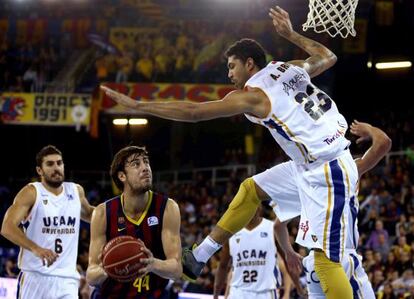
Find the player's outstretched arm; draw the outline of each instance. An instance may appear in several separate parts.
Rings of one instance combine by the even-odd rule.
[[[221,251],[220,254],[220,261],[218,265],[214,280],[214,299],[217,299],[226,283],[226,278],[228,274],[229,267],[230,255],[229,243],[227,241],[223,246]]]
[[[89,262],[86,274],[86,278],[88,283],[93,286],[97,286],[102,284],[108,276],[104,270],[102,264],[102,255],[101,257],[102,250],[107,241],[105,232],[106,228],[106,224],[105,205],[101,204],[96,207],[92,214],[91,225],[91,231],[89,253]]]
[[[363,141],[371,139],[372,143],[371,147],[366,151],[362,158],[356,160],[358,171],[360,177],[366,172],[376,166],[381,159],[390,151],[392,144],[391,140],[384,131],[367,123],[361,122],[354,120],[350,127],[351,133],[359,137],[356,142],[359,143]]]
[[[267,113],[266,108],[269,102],[264,94],[260,90],[246,91],[232,91],[220,100],[201,103],[172,101],[170,102],[147,102],[137,101],[129,97],[102,85],[101,87],[105,94],[124,107],[146,114],[154,115],[161,118],[186,122],[195,122],[233,116],[244,113],[250,113],[259,117],[266,117]]]
[[[162,232],[161,237],[166,260],[161,260],[152,256],[151,251],[144,247],[143,248],[149,258],[141,259],[141,262],[147,266],[139,270],[140,275],[144,275],[145,273],[152,272],[161,277],[168,279],[176,280],[180,279],[182,275],[181,254],[180,224],[180,212],[177,203],[171,199],[169,199],[166,205],[163,221]]]
[[[31,185],[26,185],[16,196],[13,203],[6,212],[3,221],[1,229],[1,234],[13,243],[30,251],[42,260],[43,264],[49,266],[54,263],[58,256],[53,250],[42,248],[28,238],[19,227],[20,223],[28,216],[36,201],[36,192],[35,187]]]
[[[323,45],[311,39],[305,37],[293,30],[289,15],[287,12],[278,6],[270,9],[269,15],[272,19],[273,24],[276,30],[280,35],[296,45],[308,53],[311,56],[305,60],[297,60],[289,61],[289,63],[297,65],[305,69],[311,77],[315,77],[331,67],[336,63],[337,59],[336,55],[333,52]]]
[[[86,222],[90,223],[91,221],[92,214],[95,207],[89,204],[89,203],[85,195],[85,192],[82,186],[77,184],[77,186],[81,203],[81,219]]]

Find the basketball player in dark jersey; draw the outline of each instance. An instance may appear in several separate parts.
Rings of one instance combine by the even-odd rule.
[[[182,276],[180,229],[180,212],[176,202],[164,195],[155,193],[150,189],[152,184],[152,173],[147,152],[144,147],[129,146],[120,150],[114,157],[111,167],[111,176],[117,187],[122,190],[122,194],[99,205],[92,217],[91,228],[91,239],[89,257],[89,264],[87,272],[87,281],[96,288],[91,298],[137,298],[146,299],[165,298],[165,288],[169,279],[178,279]],[[102,259],[101,254],[103,246],[113,237],[128,235],[142,240],[145,244],[144,250],[149,257],[141,260],[145,265],[137,277],[129,282],[122,283],[108,277],[102,266]]]

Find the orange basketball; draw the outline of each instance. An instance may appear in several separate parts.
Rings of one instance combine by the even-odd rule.
[[[131,236],[119,236],[109,241],[105,246],[102,253],[102,258],[104,270],[111,278],[124,282],[132,280],[137,276],[138,272],[144,265],[140,263],[140,258],[147,258],[147,255],[140,249],[144,244],[142,241]]]

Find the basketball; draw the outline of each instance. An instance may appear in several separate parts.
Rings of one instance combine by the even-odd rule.
[[[142,241],[131,236],[119,236],[109,241],[105,246],[102,253],[103,259],[102,259],[104,270],[111,278],[124,282],[132,280],[137,276],[138,272],[144,265],[140,263],[140,258],[147,258],[147,255],[140,249],[144,244]]]

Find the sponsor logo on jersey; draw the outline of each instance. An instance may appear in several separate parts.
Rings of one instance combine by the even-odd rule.
[[[287,82],[282,82],[283,86],[283,90],[288,96],[290,95],[290,91],[295,91],[298,87],[300,82],[302,82],[305,77],[305,75],[303,74],[295,74],[293,78]]]
[[[329,137],[323,140],[323,142],[324,142],[329,145],[340,137],[344,136],[346,131],[346,129],[338,129],[336,133]]]
[[[313,241],[316,242],[318,241],[318,239],[316,235],[311,235]]]
[[[47,199],[43,199],[43,204],[46,205],[47,205],[48,201]]]
[[[261,238],[265,238],[268,237],[268,233],[266,232],[261,232],[260,234]]]
[[[240,242],[240,238],[236,238],[236,243],[239,243]]]
[[[73,198],[72,194],[68,194],[67,196],[68,200],[73,200]]]
[[[155,216],[149,216],[147,220],[148,226],[152,226],[160,224],[159,223],[158,218]]]
[[[302,240],[304,240],[307,232],[309,229],[309,221],[304,222],[306,223],[301,223],[300,226],[300,230],[304,231],[303,232],[303,235]]]
[[[125,217],[121,216],[119,217],[118,218],[118,224],[122,225],[125,224]]]
[[[119,228],[118,226],[118,232],[122,231],[126,229],[126,227],[123,227]]]
[[[52,225],[53,226],[70,226],[74,227],[76,223],[76,217],[67,216],[69,217],[61,216],[56,216],[52,217],[48,216],[49,217],[43,217],[43,222],[44,226],[49,227]]]

